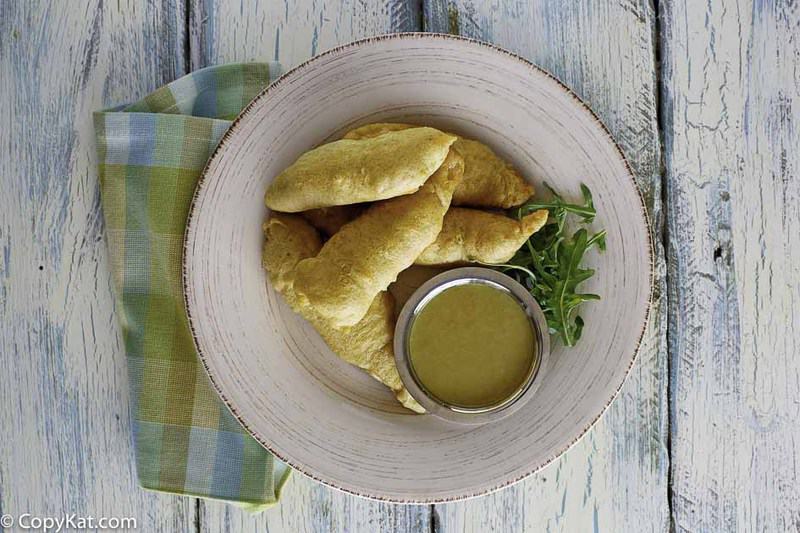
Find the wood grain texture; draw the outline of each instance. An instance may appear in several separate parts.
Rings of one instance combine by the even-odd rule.
[[[353,532],[384,533],[425,532],[430,530],[430,506],[396,505],[376,502],[353,496],[332,489],[294,472],[285,487],[277,507],[256,515],[248,513],[232,506],[216,502],[201,501],[200,510],[201,531],[215,533],[219,531],[254,532],[302,533],[317,532],[322,533]]]
[[[326,49],[363,37],[397,31],[420,30],[420,13],[416,2],[411,0],[369,1],[342,0],[263,2],[244,2],[239,6],[225,0],[193,0],[190,6],[190,55],[192,69],[233,61],[262,60],[278,60],[285,71]],[[200,524],[203,531],[215,532],[224,530],[285,532],[328,531],[377,532],[427,531],[430,526],[430,506],[398,506],[370,501],[336,491],[295,473],[285,488],[280,505],[259,515],[250,515],[236,508],[215,502],[201,502]]]
[[[190,45],[191,69],[233,61],[278,60],[285,71],[327,49],[360,38],[386,33],[404,31],[418,31],[421,27],[421,14],[417,0],[320,0],[253,2],[236,3],[224,0],[190,0]]]
[[[656,106],[654,35],[656,18],[650,3],[624,0],[604,3],[584,1],[567,4],[556,0],[482,2],[429,0],[425,2],[424,23],[427,31],[451,32],[490,41],[522,55],[552,73],[570,87],[600,116],[624,151],[634,171],[649,208],[656,239],[656,290],[650,322],[637,363],[617,399],[590,433],[552,465],[536,475],[508,489],[480,499],[435,507],[437,529],[443,531],[666,531],[669,527],[669,508],[667,498],[667,371],[665,273],[663,246],[659,245],[662,224],[660,153]]]
[[[0,120],[0,291],[0,429],[0,513],[60,516],[71,512],[79,515],[135,517],[141,531],[185,531],[194,526],[194,500],[144,492],[136,484],[129,411],[126,362],[114,307],[97,180],[92,112],[111,104],[130,101],[184,73],[184,6],[179,2],[2,2],[0,6],[0,97],[4,111]]]
[[[137,516],[141,531],[231,530],[310,531],[419,531],[434,526],[441,531],[664,530],[669,526],[666,493],[666,337],[663,257],[659,255],[657,297],[645,348],[619,399],[586,438],[538,476],[489,497],[438,507],[431,518],[426,507],[394,507],[345,496],[297,475],[287,485],[281,505],[256,517],[224,504],[203,503],[195,517],[195,500],[145,493],[136,487],[128,410],[127,375],[113,304],[96,179],[91,112],[106,105],[132,100],[191,69],[233,60],[278,59],[286,70],[319,51],[354,38],[388,31],[418,29],[422,15],[415,0],[235,2],[208,0],[150,2],[81,0],[73,2],[0,2],[0,97],[5,109],[0,130],[0,396],[0,425],[10,438],[0,439],[0,513],[77,513]],[[797,460],[799,375],[796,354],[798,347],[798,184],[798,10],[795,2],[735,1],[705,2],[660,1],[663,111],[667,178],[672,396],[672,516],[677,531],[756,530],[800,530]],[[487,39],[518,52],[555,74],[590,104],[623,147],[646,193],[657,234],[662,226],[653,49],[654,14],[647,0],[598,2],[424,0],[425,28]]]
[[[672,491],[674,524],[676,531],[800,531],[800,429],[798,425],[800,389],[800,326],[797,315],[800,292],[799,245],[800,147],[800,12],[796,2],[734,1],[700,3],[674,0],[662,4],[663,94],[667,179],[670,297]]]

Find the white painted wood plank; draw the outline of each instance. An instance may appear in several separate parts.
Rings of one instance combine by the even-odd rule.
[[[240,5],[222,0],[196,0],[191,4],[190,33],[192,68],[234,61],[261,60],[278,60],[285,71],[321,51],[355,39],[388,32],[420,30],[420,15],[416,1],[407,0],[368,0],[311,0],[275,2],[244,2]],[[251,515],[234,507],[212,502],[201,502],[201,527],[203,531],[262,531],[295,533],[310,531],[395,532],[428,531],[430,515],[430,506],[398,506],[370,501],[335,491],[295,473],[288,483],[278,506],[259,515]]]
[[[360,38],[397,31],[418,31],[421,27],[421,14],[416,0],[287,0],[264,2],[249,0],[235,3],[224,0],[190,0],[190,44],[192,69],[233,61],[278,60],[285,71],[329,48]]]
[[[287,483],[278,505],[260,514],[250,514],[235,507],[215,502],[201,501],[200,510],[201,531],[208,532],[228,531],[284,533],[305,533],[309,532],[330,533],[338,532],[393,533],[426,532],[430,530],[430,506],[396,505],[376,502],[345,494],[320,484],[295,472]]]
[[[0,9],[0,191],[0,429],[0,513],[57,516],[67,514],[136,517],[140,531],[186,531],[194,526],[195,500],[145,492],[137,486],[130,424],[126,362],[113,303],[106,244],[103,240],[91,112],[111,104],[133,100],[184,72],[184,6],[180,3],[159,3],[82,1],[78,2],[1,2]]]
[[[674,0],[662,4],[663,96],[666,154],[670,293],[671,413],[673,517],[676,531],[800,531],[800,358],[800,324],[797,313],[800,308],[800,180],[800,40],[800,12],[796,3],[763,1],[694,2]]]
[[[555,463],[529,479],[490,496],[459,503],[435,506],[437,529],[450,532],[519,531],[666,531],[669,527],[668,501],[666,308],[663,248],[657,244],[657,285],[652,317],[638,361],[618,398],[593,430]],[[610,2],[542,0],[519,2],[496,0],[488,2],[428,0],[425,5],[426,30],[451,32],[490,41],[523,55],[556,76],[583,98],[607,125],[628,158],[644,192],[659,242],[662,223],[660,192],[660,157],[656,105],[654,36],[655,16],[649,1],[619,0]]]

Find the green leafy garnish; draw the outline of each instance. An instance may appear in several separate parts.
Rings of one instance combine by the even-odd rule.
[[[568,237],[566,225],[568,215],[575,215],[584,226],[594,220],[596,213],[590,190],[582,184],[583,204],[573,204],[566,202],[555,191],[545,184],[553,197],[547,201],[532,201],[518,208],[515,213],[518,218],[537,210],[544,209],[549,210],[549,222],[520,248],[508,264],[494,265],[516,279],[528,289],[541,306],[552,334],[558,334],[566,346],[573,346],[580,338],[584,324],[583,319],[576,313],[583,302],[601,299],[597,294],[577,293],[577,286],[594,275],[595,270],[580,267],[586,252],[594,246],[605,251],[605,230],[590,235],[585,228],[580,228]]]

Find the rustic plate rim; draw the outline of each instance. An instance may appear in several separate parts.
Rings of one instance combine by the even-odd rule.
[[[554,75],[518,54],[494,44],[469,37],[433,32],[394,32],[359,39],[331,48],[300,63],[287,71],[257,94],[242,110],[231,123],[208,159],[198,179],[191,201],[184,234],[181,263],[184,306],[193,343],[199,359],[215,391],[237,421],[259,444],[292,469],[315,481],[339,491],[371,500],[400,504],[431,504],[461,501],[493,493],[523,480],[544,469],[575,446],[599,421],[620,393],[622,388],[629,378],[640,351],[643,339],[650,321],[655,289],[655,267],[653,227],[644,197],[626,156],[606,125],[581,97]],[[246,422],[218,384],[200,347],[194,319],[188,304],[189,295],[187,252],[194,222],[198,199],[205,185],[209,169],[242,121],[275,87],[308,68],[318,59],[375,42],[390,40],[432,40],[436,39],[457,41],[467,45],[484,47],[518,61],[537,75],[543,75],[574,100],[600,128],[615,149],[638,196],[640,209],[647,231],[648,282],[649,286],[644,318],[639,336],[624,375],[616,389],[600,411],[578,434],[575,438],[556,453],[519,476],[475,493],[465,493],[447,497],[398,498],[368,493],[349,487],[341,487],[316,475],[302,465],[276,450]]]

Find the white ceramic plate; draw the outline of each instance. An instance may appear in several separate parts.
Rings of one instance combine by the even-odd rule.
[[[436,502],[476,496],[520,480],[551,462],[579,439],[601,415],[620,388],[634,360],[645,327],[651,293],[652,262],[649,228],[643,201],[622,154],[597,117],[557,80],[519,57],[486,44],[450,36],[423,34],[404,34],[367,39],[329,51],[287,73],[252,102],[225,135],[200,181],[191,211],[185,243],[184,278],[187,307],[198,352],[218,392],[244,426],[263,445],[294,468],[330,486],[367,497],[400,502]],[[410,414],[379,383],[334,356],[308,324],[291,312],[270,286],[260,264],[262,245],[261,224],[267,214],[262,198],[272,178],[307,150],[355,126],[376,121],[402,121],[430,125],[484,141],[509,160],[538,187],[545,180],[569,198],[578,199],[581,181],[591,187],[599,214],[595,226],[608,230],[608,252],[587,257],[599,272],[583,289],[603,295],[602,301],[583,306],[586,327],[578,347],[567,349],[555,341],[545,382],[525,408],[496,423],[478,427],[450,426],[433,417]]]

